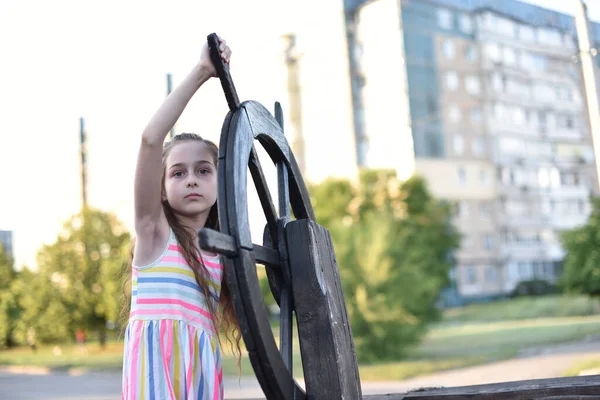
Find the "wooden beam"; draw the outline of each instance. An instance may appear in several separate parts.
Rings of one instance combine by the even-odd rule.
[[[480,385],[430,389],[421,389],[402,394],[393,394],[364,396],[364,399],[373,400],[490,400],[535,400],[539,399],[552,400],[583,400],[600,399],[600,375],[587,376],[530,380],[497,383]]]
[[[510,400],[585,400],[600,399],[600,375],[589,376],[567,377],[494,383],[490,384],[468,386],[431,388],[418,389],[407,393],[372,395],[362,396],[366,400]],[[260,400],[258,399],[245,399],[249,400]]]

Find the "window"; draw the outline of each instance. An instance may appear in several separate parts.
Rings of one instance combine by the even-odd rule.
[[[464,139],[462,135],[454,135],[453,138],[453,147],[455,154],[460,155],[464,154],[464,147],[465,147],[464,143]]]
[[[514,23],[510,20],[505,18],[500,17],[496,17],[494,30],[497,32],[510,37],[514,37],[515,31]]]
[[[552,205],[550,201],[548,200],[542,200],[541,203],[541,208],[542,214],[547,215],[549,215],[552,211]]]
[[[462,32],[469,34],[473,32],[473,22],[471,16],[466,14],[464,14],[460,16],[460,28]]]
[[[449,278],[452,283],[456,282],[457,276],[457,274],[456,267],[452,267],[449,272]]]
[[[560,187],[560,174],[558,169],[554,167],[550,168],[550,186],[555,188]]]
[[[533,70],[535,72],[542,72],[546,70],[547,68],[547,61],[546,57],[540,55],[534,54],[530,54]]]
[[[525,123],[526,118],[525,114],[525,110],[522,108],[517,106],[513,108],[512,113],[512,119],[514,123],[520,125]]]
[[[518,264],[519,274],[521,278],[525,278],[529,277],[530,273],[530,265],[529,263],[521,262],[519,263]]]
[[[549,29],[543,28],[538,28],[538,42],[541,44],[553,45],[558,46],[562,44],[562,38],[560,33],[556,30]]]
[[[534,85],[534,94],[536,98],[542,101],[547,102],[552,101],[557,98],[556,97],[556,93],[552,86],[550,85],[538,83],[539,84]]]
[[[566,116],[565,119],[565,125],[567,129],[572,130],[573,130],[575,125],[574,120],[572,116]]]
[[[517,63],[517,59],[516,55],[515,50],[509,47],[505,47],[503,50],[503,57],[504,63],[510,66],[515,66]]]
[[[550,176],[549,169],[543,167],[538,170],[538,183],[541,188],[546,188],[550,186]]]
[[[508,263],[505,267],[508,273],[508,278],[511,280],[517,280],[518,278],[518,265],[515,263]]]
[[[536,38],[536,36],[534,28],[530,26],[526,25],[520,25],[517,27],[518,33],[518,38],[521,40],[529,42],[535,42]]]
[[[490,233],[488,233],[484,235],[483,240],[483,247],[488,250],[492,249],[493,247],[493,235]]]
[[[467,76],[465,79],[465,87],[468,93],[473,94],[471,95],[476,95],[480,94],[480,82],[477,76]]]
[[[573,130],[575,126],[575,124],[573,116],[567,115],[557,115],[556,120],[556,124],[558,128],[568,130]]]
[[[474,137],[472,140],[472,152],[473,156],[480,157],[484,156],[485,154],[485,149],[484,138],[480,137]]]
[[[540,232],[540,235],[543,243],[551,243],[556,241],[556,235],[552,230],[548,229],[545,229]]]
[[[469,62],[475,62],[477,59],[477,50],[474,46],[468,45],[467,45],[465,49],[465,59]]]
[[[471,235],[464,233],[463,233],[461,237],[461,243],[460,245],[461,249],[468,249],[474,246],[473,245],[472,235]]]
[[[585,213],[585,204],[584,200],[579,199],[578,201],[577,199],[577,209],[578,213],[583,214]]]
[[[497,62],[500,61],[501,57],[501,53],[500,46],[496,43],[486,43],[484,49],[485,54],[487,58],[488,59],[493,62]]]
[[[477,278],[476,269],[474,266],[465,266],[464,268],[465,274],[465,278],[466,284],[474,284],[477,282]]]
[[[502,154],[518,154],[522,153],[524,145],[523,141],[521,139],[508,137],[503,137],[498,139],[498,147]]]
[[[468,216],[470,211],[469,204],[468,202],[463,200],[459,202],[459,215],[462,217],[466,217]]]
[[[458,123],[462,119],[462,115],[461,111],[459,107],[455,105],[451,105],[448,109],[448,114],[449,120],[453,123]]]
[[[486,170],[482,169],[481,171],[480,169],[480,175],[479,173],[480,179],[480,183],[483,185],[487,185],[488,183],[488,175]]]
[[[512,168],[502,167],[499,171],[498,177],[500,182],[506,185],[514,185],[516,181],[515,177],[515,173]]]
[[[437,14],[439,27],[443,28],[444,29],[451,29],[453,24],[452,23],[452,13],[447,9],[439,8]]]
[[[455,58],[456,50],[455,42],[450,39],[445,39],[442,43],[442,52],[446,58],[450,59],[454,59]]]
[[[457,73],[454,71],[449,71],[447,72],[446,73],[446,87],[451,91],[455,91],[458,87],[459,81]]]
[[[480,216],[485,218],[490,216],[490,212],[489,205],[486,203],[481,203],[479,208]]]
[[[494,103],[493,108],[493,112],[495,119],[501,121],[505,118],[506,110],[505,106],[501,103]]]
[[[571,89],[567,87],[562,87],[560,86],[555,88],[556,93],[556,97],[561,100],[572,100],[572,93]]]
[[[457,172],[458,174],[458,180],[460,184],[465,184],[466,182],[466,172],[464,168],[463,167],[459,167]]]
[[[538,123],[541,127],[545,127],[547,123],[547,113],[544,111],[538,111],[538,113],[537,117]]]
[[[482,118],[481,113],[481,109],[477,106],[475,106],[471,108],[470,119],[471,117],[471,123],[473,124],[477,124],[481,123]]]
[[[490,84],[492,88],[495,92],[501,92],[505,91],[506,85],[506,77],[502,75],[495,73],[494,73],[490,75]]]
[[[575,38],[569,33],[564,33],[563,36],[563,41],[564,45],[568,48],[574,48],[575,46]]]
[[[523,52],[520,57],[519,62],[520,67],[526,70],[530,71],[534,69],[534,61],[532,57],[529,53],[525,52]]]
[[[497,275],[496,268],[492,266],[488,266],[486,269],[486,281],[492,283],[496,281],[497,277]]]

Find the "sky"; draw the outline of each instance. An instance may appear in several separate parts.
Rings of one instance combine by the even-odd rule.
[[[14,247],[17,267],[24,265],[35,267],[35,255],[42,245],[54,242],[64,222],[81,208],[79,150],[79,118],[84,117],[88,139],[88,197],[90,206],[115,213],[128,228],[132,227],[132,186],[135,161],[140,135],[145,125],[166,95],[166,73],[172,73],[174,86],[178,84],[197,61],[201,47],[209,33],[215,32],[224,37],[233,49],[231,71],[240,98],[257,100],[269,108],[278,99],[286,110],[287,101],[281,35],[294,29],[294,17],[301,13],[319,11],[302,9],[303,2],[287,0],[225,0],[215,1],[169,0],[139,1],[0,0],[0,128],[3,136],[0,146],[0,230],[14,230]],[[195,132],[216,141],[228,108],[217,80],[210,80],[192,100],[176,126],[176,132]],[[576,0],[528,0],[533,4],[570,14]],[[587,0],[590,18],[600,22],[600,0]]]

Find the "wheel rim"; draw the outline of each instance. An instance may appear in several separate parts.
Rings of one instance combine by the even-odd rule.
[[[232,293],[235,311],[254,371],[267,398],[288,399],[302,399],[306,397],[304,390],[293,380],[292,367],[292,321],[293,305],[285,240],[282,240],[285,224],[290,221],[289,205],[297,219],[314,219],[314,214],[306,188],[294,157],[284,136],[281,124],[281,108],[276,104],[276,119],[259,103],[250,100],[229,113],[223,125],[219,154],[219,213],[221,232],[234,238],[239,250],[236,257],[224,258],[227,280]],[[281,308],[282,318],[280,349],[278,350],[268,317],[256,271],[256,260],[250,234],[246,190],[249,169],[267,220],[264,245],[276,249],[279,254],[279,267],[266,265],[273,294]],[[279,214],[275,210],[254,145],[255,140],[260,143],[277,166]]]

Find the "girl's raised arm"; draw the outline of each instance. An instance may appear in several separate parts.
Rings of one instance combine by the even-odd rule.
[[[161,203],[162,154],[162,147],[167,134],[174,125],[197,90],[211,77],[216,76],[216,72],[209,55],[207,42],[205,43],[198,63],[187,76],[169,95],[150,120],[143,132],[137,160],[134,182],[134,221],[136,234],[148,238],[152,236],[162,227],[167,227]],[[220,50],[223,59],[228,63],[231,52],[223,40],[220,40]]]

